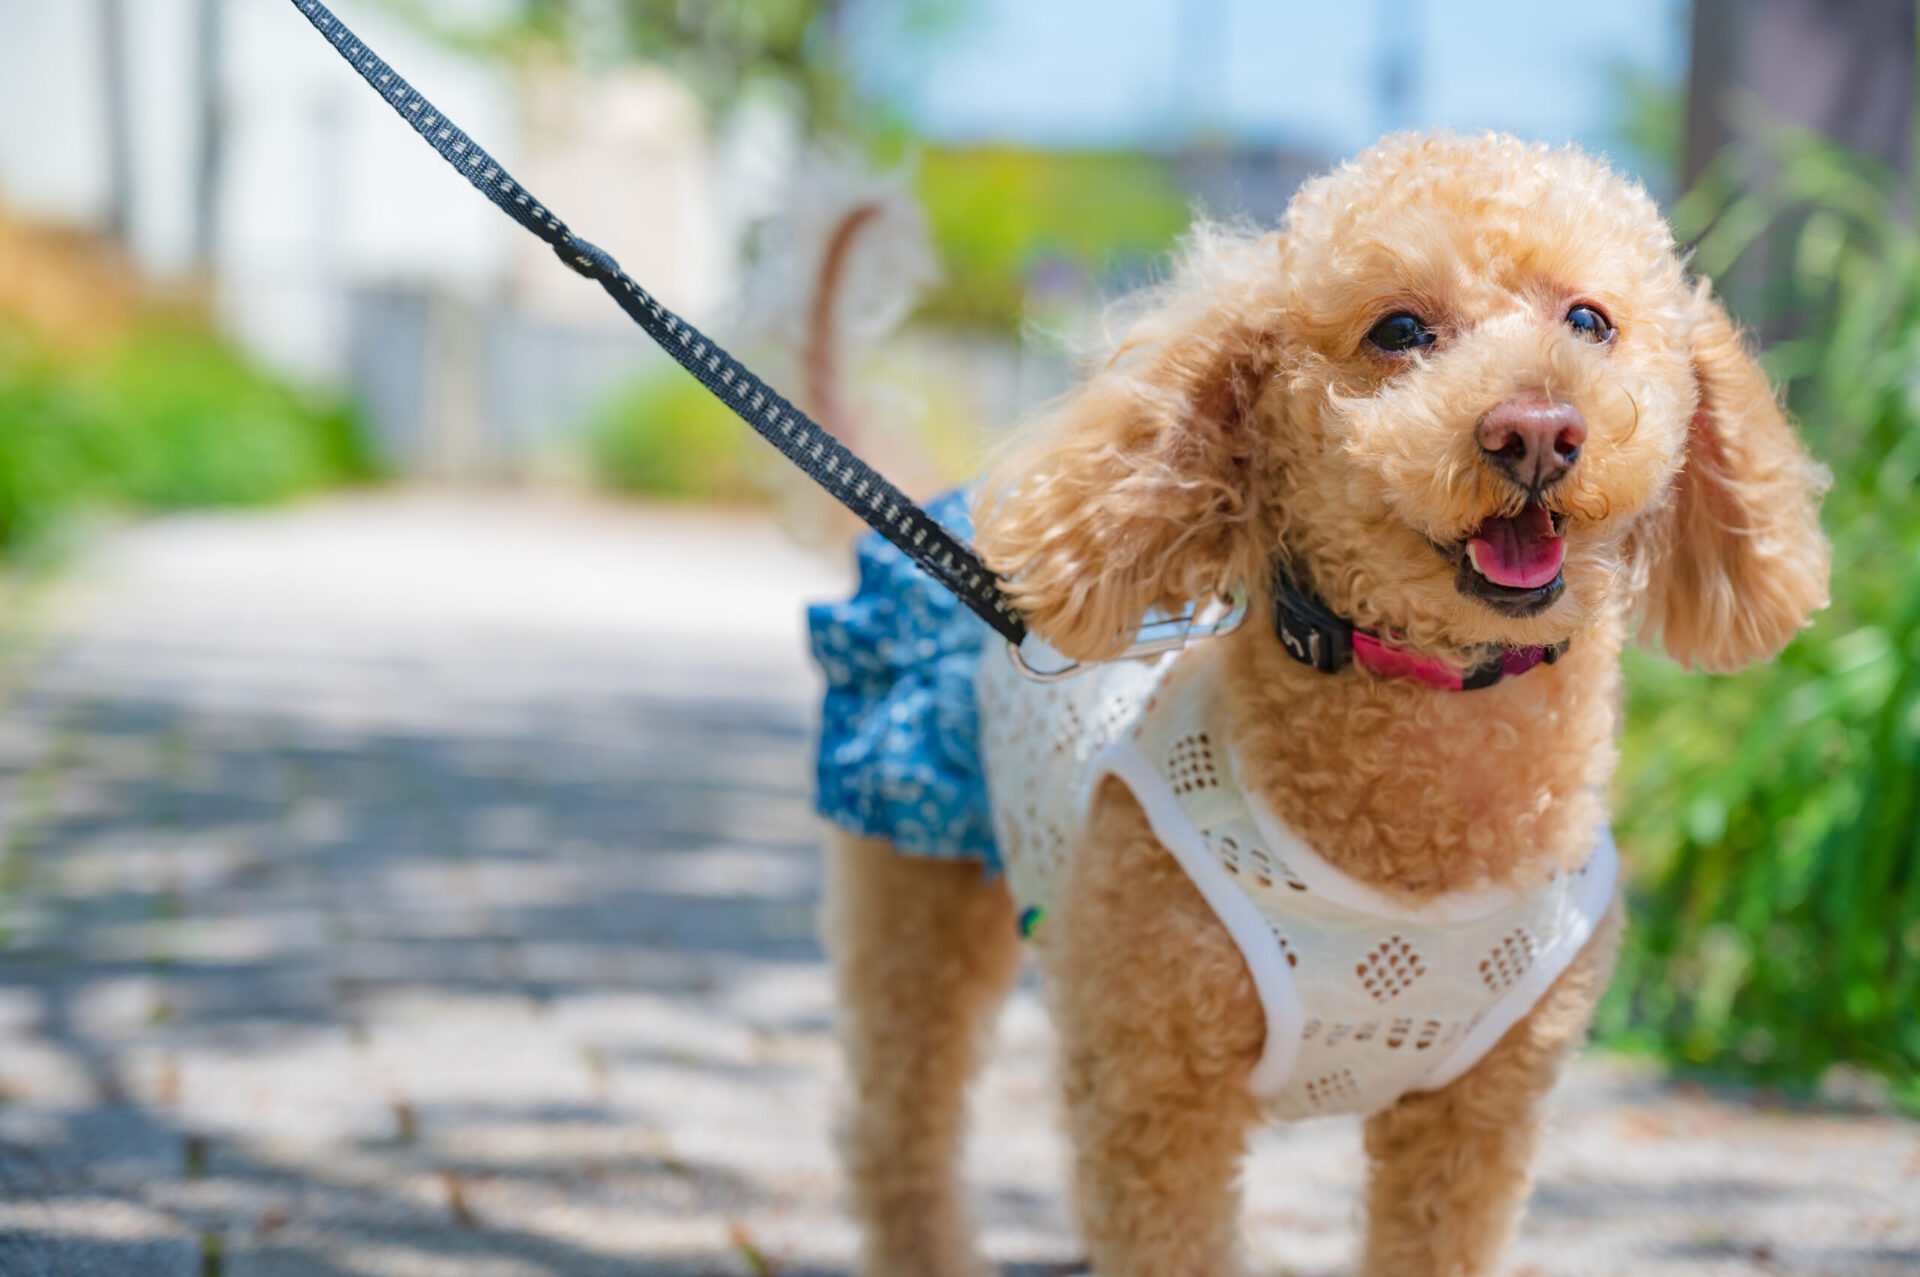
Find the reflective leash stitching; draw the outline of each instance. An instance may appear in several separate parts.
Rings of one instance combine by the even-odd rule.
[[[754,375],[724,349],[662,305],[620,269],[613,257],[573,232],[317,0],[292,0],[293,4],[386,102],[464,177],[518,223],[542,239],[574,271],[597,282],[648,335],[706,388],[827,492],[879,532],[1017,648],[1026,636],[1026,626],[1002,592],[998,579],[977,554],[805,414]]]

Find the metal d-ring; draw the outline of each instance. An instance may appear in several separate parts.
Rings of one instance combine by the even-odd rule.
[[[1240,588],[1202,604],[1191,605],[1179,615],[1145,622],[1136,633],[1134,641],[1115,655],[1097,663],[1071,661],[1054,669],[1035,664],[1030,657],[1044,654],[1058,658],[1058,654],[1031,632],[1020,645],[1008,643],[1007,650],[1014,666],[1025,678],[1044,683],[1063,681],[1086,671],[1093,664],[1142,659],[1179,650],[1194,641],[1215,638],[1230,634],[1244,622],[1248,611],[1247,590]],[[1030,643],[1035,651],[1026,651]]]

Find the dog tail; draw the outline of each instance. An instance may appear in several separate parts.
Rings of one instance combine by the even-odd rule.
[[[834,223],[819,265],[807,324],[803,352],[805,394],[817,418],[848,446],[857,446],[859,430],[857,421],[844,395],[843,370],[840,357],[843,344],[835,317],[840,313],[847,282],[848,265],[861,232],[874,226],[882,214],[882,205],[868,199],[845,210]]]
[[[874,174],[844,149],[822,148],[804,157],[798,166],[782,216],[764,228],[750,295],[759,314],[755,335],[776,361],[798,361],[789,383],[800,389],[804,406],[844,443],[861,452],[866,430],[848,388],[849,372],[871,348],[901,324],[939,274],[926,216],[907,189],[907,173]]]

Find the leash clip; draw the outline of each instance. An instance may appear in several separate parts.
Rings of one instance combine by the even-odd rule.
[[[1016,669],[1029,680],[1045,683],[1064,681],[1085,672],[1094,665],[1119,661],[1144,659],[1183,649],[1191,642],[1222,637],[1238,629],[1248,614],[1248,598],[1244,587],[1201,604],[1190,605],[1178,615],[1146,620],[1136,633],[1134,641],[1116,655],[1099,662],[1068,661],[1063,665],[1048,664],[1063,658],[1031,631],[1021,644],[1007,644],[1008,655]]]

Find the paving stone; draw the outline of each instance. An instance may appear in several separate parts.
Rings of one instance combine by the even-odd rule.
[[[830,1151],[840,1089],[831,985],[811,927],[821,882],[806,749],[816,683],[804,660],[799,607],[841,589],[840,568],[808,557],[750,517],[620,510],[524,498],[387,493],[269,513],[175,517],[134,528],[102,545],[61,592],[35,642],[7,642],[0,716],[0,1274],[222,1274],[226,1277],[573,1277],[577,1274],[843,1274],[855,1249]],[[1591,1057],[1564,1084],[1513,1274],[1886,1274],[1920,1272],[1920,1130],[1887,1116],[1782,1110],[1664,1083],[1641,1067]],[[1053,1038],[1030,983],[1015,995],[975,1101],[980,1128],[969,1157],[990,1253],[1022,1277],[1068,1273],[1075,1259],[1051,1071]],[[1307,1276],[1348,1271],[1361,1162],[1353,1123],[1333,1120],[1260,1135],[1246,1174],[1250,1244],[1269,1270]]]

